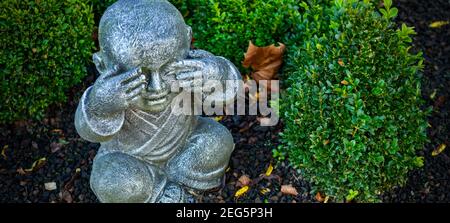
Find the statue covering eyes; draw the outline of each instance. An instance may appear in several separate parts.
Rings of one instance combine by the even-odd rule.
[[[175,114],[170,105],[177,94],[171,91],[171,85],[176,81],[181,88],[194,90],[201,87],[208,80],[215,80],[220,83],[229,80],[240,80],[241,76],[235,66],[226,59],[202,50],[190,50],[191,28],[186,25],[181,14],[175,7],[165,0],[119,0],[107,9],[100,21],[99,30],[100,51],[94,54],[93,59],[100,76],[93,85],[84,92],[76,112],[75,125],[80,136],[89,141],[102,143],[99,151],[94,160],[90,181],[92,189],[101,202],[186,202],[186,187],[201,190],[208,190],[220,185],[231,154],[234,148],[233,139],[228,129],[211,119],[192,115]],[[225,103],[233,100],[238,90],[238,86],[226,86],[223,92],[203,93]],[[235,93],[225,95],[226,91]]]

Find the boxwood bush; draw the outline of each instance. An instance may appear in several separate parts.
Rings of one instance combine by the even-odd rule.
[[[51,103],[65,101],[65,90],[77,83],[86,73],[86,63],[89,59],[94,44],[91,38],[93,27],[93,19],[91,6],[87,4],[82,0],[70,0],[64,1],[54,0],[38,1],[26,0],[22,1],[12,0],[3,0],[0,4],[0,28],[2,32],[0,62],[0,75],[1,79],[0,94],[2,101],[0,105],[0,122],[5,123],[20,119],[35,118],[40,118]]]
[[[423,157],[416,156],[416,152],[422,148],[426,139],[426,119],[427,111],[421,110],[420,71],[422,67],[422,57],[420,53],[411,53],[410,46],[413,29],[404,25],[397,29],[393,19],[398,11],[391,6],[391,1],[384,1],[384,8],[378,10],[370,1],[344,0],[329,1],[309,1],[301,4],[302,21],[298,25],[300,32],[291,39],[289,55],[284,74],[287,88],[280,101],[281,114],[285,124],[285,128],[281,135],[283,144],[276,154],[287,154],[291,163],[298,168],[305,178],[310,180],[315,192],[319,192],[337,201],[346,201],[375,202],[380,201],[380,194],[396,185],[401,185],[405,183],[408,171],[423,165]]]

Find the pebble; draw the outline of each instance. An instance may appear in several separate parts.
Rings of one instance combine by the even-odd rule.
[[[46,190],[51,191],[56,190],[57,188],[57,186],[55,182],[49,182],[44,184]]]

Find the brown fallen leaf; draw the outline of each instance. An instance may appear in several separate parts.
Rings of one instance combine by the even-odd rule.
[[[27,174],[23,169],[22,167],[19,168],[15,171],[20,175],[26,175]]]
[[[345,65],[342,59],[340,59],[339,58],[338,63],[340,66],[345,66]]]
[[[319,193],[321,192],[317,192],[316,197],[315,195],[315,199],[319,202],[323,202],[325,200],[321,194]]]
[[[51,130],[51,133],[60,134],[58,135],[63,135],[63,130],[59,129],[55,129]]]
[[[240,186],[247,186],[251,183],[251,179],[246,175],[242,175],[238,180],[238,183],[240,183]]]
[[[291,185],[282,185],[281,188],[281,192],[284,194],[296,196],[299,194],[295,187],[294,187]]]
[[[283,56],[286,48],[284,44],[280,43],[278,47],[273,44],[269,46],[263,47],[257,47],[250,41],[243,63],[244,68],[252,68],[253,70],[251,77],[258,82],[261,80],[268,80],[268,88],[270,89],[270,80],[274,80],[278,78],[278,72],[283,62]]]

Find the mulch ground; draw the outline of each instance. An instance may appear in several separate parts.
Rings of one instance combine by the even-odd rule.
[[[69,98],[68,103],[54,106],[42,122],[25,121],[0,126],[0,149],[2,153],[0,157],[0,203],[57,202],[98,202],[89,185],[89,177],[93,159],[100,145],[83,141],[76,133],[73,122],[75,110],[82,93],[95,79],[95,69],[88,67],[89,75],[83,82],[68,92]],[[414,49],[423,51],[425,59],[424,81],[422,87],[423,96],[427,106],[433,106],[434,110],[429,122],[432,126],[428,132],[430,141],[419,155],[425,156],[425,166],[421,169],[411,172],[407,184],[383,195],[383,202],[450,202],[450,149],[445,150],[437,156],[431,156],[432,151],[442,143],[449,145],[449,115],[450,105],[449,100],[450,66],[449,55],[450,25],[439,28],[430,28],[429,24],[435,21],[450,21],[450,2],[446,0],[423,1],[417,0],[397,0],[396,4],[399,9],[398,24],[403,22],[411,26],[415,26],[418,34],[414,40]],[[272,159],[272,151],[278,144],[278,134],[282,129],[282,124],[272,127],[260,127],[256,116],[228,116],[219,121],[230,129],[236,143],[236,148],[230,161],[230,166],[226,174],[226,180],[223,187],[217,190],[199,194],[196,198],[198,202],[283,202],[287,203],[298,202],[318,202],[315,198],[315,194],[311,194],[309,185],[296,170],[292,169],[286,161],[278,162]],[[240,187],[238,179],[245,174],[253,181],[246,194],[238,198],[234,196]],[[281,185],[290,185],[297,189],[298,196],[285,195],[280,192]],[[270,178],[261,177],[272,163],[274,169]],[[46,187],[56,186],[55,190],[47,190]]]

